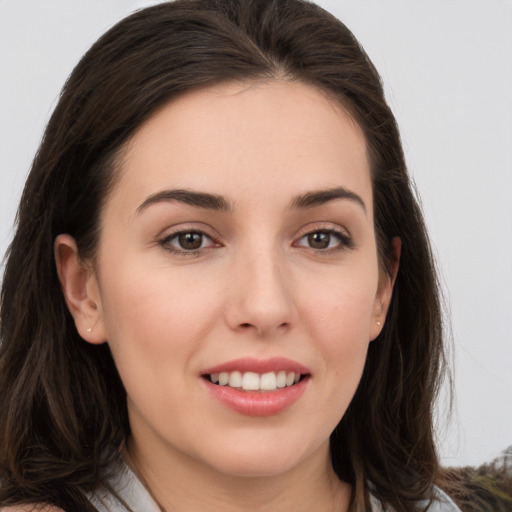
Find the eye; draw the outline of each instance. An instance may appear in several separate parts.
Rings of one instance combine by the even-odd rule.
[[[323,251],[347,248],[352,246],[352,242],[349,236],[346,234],[333,229],[329,229],[327,230],[319,230],[308,233],[300,238],[296,245],[303,247],[307,247],[319,251]]]
[[[206,233],[199,231],[194,231],[183,231],[171,234],[160,241],[160,245],[171,252],[180,253],[194,253],[206,248],[211,247],[215,245],[213,241]]]

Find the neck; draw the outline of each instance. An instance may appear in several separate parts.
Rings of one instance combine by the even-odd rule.
[[[127,461],[131,465],[162,509],[167,512],[177,511],[218,510],[224,512],[278,512],[285,511],[346,512],[349,508],[352,487],[338,479],[332,468],[328,446],[318,452],[297,466],[280,474],[268,476],[240,476],[225,474],[211,467],[206,466],[182,453],[158,453],[158,456],[151,456],[132,439],[128,444],[127,453]]]

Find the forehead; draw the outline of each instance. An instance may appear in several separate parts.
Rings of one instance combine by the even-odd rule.
[[[121,162],[119,179],[112,195],[122,194],[125,201],[141,202],[143,198],[163,188],[188,188],[226,195],[261,194],[268,198],[280,195],[297,195],[311,189],[345,186],[363,195],[371,192],[370,172],[364,135],[358,125],[341,105],[316,88],[299,82],[274,81],[265,83],[223,84],[190,92],[166,104],[139,128],[126,147]]]

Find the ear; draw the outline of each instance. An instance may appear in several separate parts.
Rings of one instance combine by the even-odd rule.
[[[78,332],[83,339],[92,344],[100,344],[106,341],[105,331],[102,318],[101,299],[96,275],[91,265],[84,262],[80,259],[75,239],[69,235],[63,233],[55,239],[54,249],[57,271],[67,306],[74,319]]]
[[[398,237],[394,237],[391,242],[391,251],[389,268],[380,275],[377,293],[375,298],[373,314],[370,327],[370,340],[373,341],[379,335],[383,328],[386,319],[386,315],[391,301],[393,289],[399,266],[401,251],[401,239]]]

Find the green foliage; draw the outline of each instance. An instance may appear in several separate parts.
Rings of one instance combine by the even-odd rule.
[[[472,467],[446,468],[443,475],[445,481],[443,488],[459,506],[463,512],[512,512],[512,446],[504,451],[501,456],[488,463],[482,465],[476,468]]]

